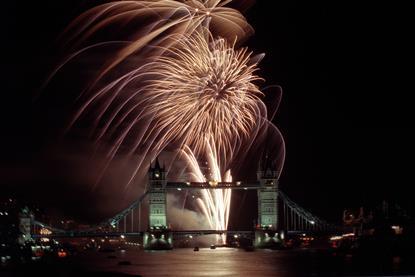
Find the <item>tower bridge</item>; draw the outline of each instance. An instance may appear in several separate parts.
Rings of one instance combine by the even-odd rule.
[[[189,235],[197,236],[214,234],[221,235],[241,235],[253,238],[253,245],[260,248],[272,247],[279,244],[283,238],[281,231],[287,232],[300,231],[323,231],[335,228],[334,226],[317,217],[294,202],[283,192],[279,188],[278,172],[266,164],[257,170],[257,182],[218,182],[214,181],[204,182],[168,182],[166,178],[167,173],[164,167],[160,166],[157,158],[154,166],[150,165],[148,173],[148,189],[136,200],[129,206],[112,217],[91,228],[80,230],[62,230],[48,226],[35,220],[32,223],[34,227],[33,237],[46,236],[38,234],[37,229],[46,228],[53,232],[48,237],[118,237],[122,235],[126,237],[142,237],[145,249],[171,249],[173,245],[173,238]],[[166,198],[167,192],[174,190],[199,190],[202,189],[257,190],[258,210],[257,226],[252,230],[241,231],[225,230],[188,230],[181,231],[169,229],[168,218],[168,210]],[[146,199],[148,206],[148,226],[142,226],[141,206]]]

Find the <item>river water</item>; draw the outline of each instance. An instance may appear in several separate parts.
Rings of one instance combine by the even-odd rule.
[[[375,262],[366,260],[358,266],[354,264],[346,257],[339,257],[324,250],[307,249],[285,250],[257,250],[250,252],[233,248],[218,248],[214,249],[202,248],[197,253],[190,248],[185,249],[175,249],[171,251],[144,251],[136,249],[119,250],[109,253],[100,252],[82,253],[77,258],[79,263],[93,272],[114,272],[137,276],[260,276],[276,276],[280,277],[309,276],[334,276],[393,275],[404,274],[401,262],[396,260],[386,261],[376,260]]]
[[[112,253],[95,253],[92,255],[84,254],[81,262],[87,267],[92,270],[102,272],[120,272],[134,275],[149,276],[261,276],[300,276],[307,271],[295,262],[302,256],[292,252],[282,252],[263,250],[259,250],[252,252],[248,252],[240,249],[232,248],[218,248],[214,249],[206,248],[202,248],[197,253],[190,248],[184,249],[175,249],[171,251],[145,251],[133,250],[119,251]],[[118,265],[124,261],[129,261],[132,265]]]
[[[89,276],[93,277],[98,276],[124,277],[137,276],[176,276],[180,277],[193,276],[197,277],[204,276],[275,276],[279,277],[316,276],[415,276],[415,256],[410,253],[405,256],[390,256],[375,252],[367,253],[356,257],[327,249],[256,250],[251,252],[240,249],[219,247],[215,249],[203,248],[196,252],[191,248],[179,248],[169,251],[145,251],[132,247],[122,250],[108,250],[108,252],[102,252],[94,250],[88,250],[72,254],[65,258],[59,258],[50,256],[38,262],[19,264],[5,268],[0,268],[0,276],[12,277],[19,276],[58,276],[62,277]]]

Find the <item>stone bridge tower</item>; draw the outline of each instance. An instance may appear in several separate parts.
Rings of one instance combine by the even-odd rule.
[[[257,190],[258,198],[258,222],[255,233],[255,246],[261,248],[261,247],[268,248],[275,246],[276,248],[281,242],[279,238],[278,231],[278,178],[279,174],[277,171],[277,165],[266,155],[261,159],[257,173],[257,179],[260,184],[260,188]]]
[[[150,167],[148,173],[149,182],[148,187],[149,207],[148,230],[144,235],[143,242],[145,249],[172,249],[172,235],[171,231],[168,227],[167,214],[166,184],[167,185],[165,166],[161,167],[158,158],[156,158],[155,165],[150,164]]]
[[[160,166],[159,162],[157,157],[154,167],[150,166],[149,173],[148,171],[149,183],[148,189],[149,193],[149,228],[157,228],[161,229],[163,228],[167,228],[167,213],[166,190],[166,183],[167,185],[165,168]]]

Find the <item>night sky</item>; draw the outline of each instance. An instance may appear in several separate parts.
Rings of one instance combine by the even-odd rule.
[[[409,42],[413,33],[404,7],[397,4],[375,2],[362,6],[361,1],[296,1],[258,0],[245,15],[257,33],[246,43],[256,53],[267,53],[261,64],[260,74],[267,80],[266,84],[279,84],[284,90],[282,102],[274,122],[280,129],[286,140],[287,157],[281,180],[281,188],[300,204],[324,218],[334,221],[340,220],[342,210],[347,207],[372,206],[378,204],[384,199],[395,201],[412,211],[414,176],[413,172],[414,142],[412,115],[413,71],[410,55],[413,49]],[[82,219],[93,218],[97,212],[93,205],[85,212],[86,202],[95,203],[100,195],[89,191],[80,185],[71,186],[69,176],[78,169],[71,166],[66,168],[61,164],[55,165],[45,157],[52,152],[49,146],[56,139],[61,122],[59,118],[52,117],[56,99],[39,108],[32,97],[58,58],[57,36],[76,15],[102,1],[72,0],[40,1],[8,1],[2,4],[1,29],[1,101],[0,176],[1,196],[12,195],[53,207],[67,215]],[[50,162],[44,164],[42,174],[49,172],[61,178],[34,178],[33,167],[46,159]],[[246,206],[257,205],[249,197]],[[124,197],[115,195],[113,201],[120,201]]]

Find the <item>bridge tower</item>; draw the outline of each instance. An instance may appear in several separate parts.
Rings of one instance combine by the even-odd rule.
[[[254,245],[259,248],[269,248],[278,247],[281,242],[278,232],[278,178],[277,165],[271,161],[267,154],[261,159],[257,173],[257,178],[260,184],[260,188],[257,190],[258,198],[258,223],[255,232],[255,240]]]
[[[168,227],[167,220],[167,211],[166,188],[167,181],[166,178],[166,172],[164,164],[162,168],[157,157],[154,166],[151,163],[148,173],[148,181],[149,179],[148,187],[149,207],[148,230],[144,235],[144,239],[143,244],[146,249],[172,249],[172,234]]]

